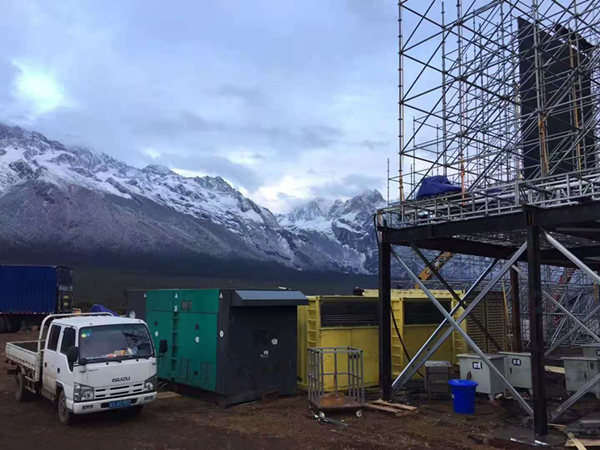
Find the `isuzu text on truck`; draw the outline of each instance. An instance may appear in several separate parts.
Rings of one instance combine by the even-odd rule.
[[[6,356],[9,363],[9,371],[15,375],[15,399],[22,402],[27,396],[39,394],[56,403],[60,423],[69,424],[74,414],[84,414],[115,409],[131,408],[133,412],[140,412],[143,405],[156,400],[156,360],[154,348],[145,322],[139,319],[115,317],[106,313],[92,314],[60,314],[47,316],[42,323],[38,340],[6,343]]]

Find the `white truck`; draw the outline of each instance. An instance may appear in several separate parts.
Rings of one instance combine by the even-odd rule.
[[[91,314],[57,314],[47,316],[42,322],[38,340],[6,343],[6,357],[9,363],[9,373],[15,374],[15,399],[22,402],[29,396],[39,394],[56,403],[59,421],[65,425],[70,423],[74,414],[84,414],[115,409],[131,408],[131,412],[140,412],[143,405],[156,400],[156,358],[153,344],[146,323],[139,319],[115,317],[107,313]]]

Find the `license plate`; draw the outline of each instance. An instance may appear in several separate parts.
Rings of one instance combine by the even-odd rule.
[[[120,400],[116,401],[113,401],[109,402],[109,409],[116,409],[130,407],[131,405],[131,400]]]

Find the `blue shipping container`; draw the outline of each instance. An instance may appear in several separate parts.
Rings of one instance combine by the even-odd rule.
[[[18,266],[0,265],[0,314],[46,314],[66,311],[70,311],[72,304],[72,269],[58,266]]]

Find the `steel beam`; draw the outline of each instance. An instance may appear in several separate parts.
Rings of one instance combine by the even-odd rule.
[[[596,283],[600,283],[600,276],[590,268],[559,242],[555,239],[548,233],[544,231],[544,236],[548,242],[579,268],[591,277]]]
[[[406,366],[395,380],[392,386],[395,393],[404,386],[404,385],[430,357],[450,334],[451,329],[447,330],[443,338],[439,340],[434,344],[435,340],[447,324],[446,320],[444,319]],[[468,299],[483,280],[490,273],[497,263],[498,259],[494,259],[463,296],[463,300]],[[457,304],[451,311],[452,316],[461,308]],[[491,283],[483,290],[487,293],[495,283]],[[484,296],[478,295],[479,300],[476,298],[472,303],[477,304]],[[459,318],[459,324],[469,312],[462,314]],[[392,252],[396,259],[399,258]]]
[[[585,384],[575,393],[571,396],[551,413],[550,421],[554,421],[561,415],[570,407],[575,403],[588,392],[597,384],[600,382],[600,373],[599,373]]]
[[[484,362],[494,374],[498,377],[521,406],[529,415],[533,415],[533,410],[504,376],[495,366],[487,356],[476,344],[454,319],[452,316],[436,298],[426,287],[418,277],[417,275],[412,272],[406,263],[399,258],[400,264],[412,280],[417,284],[444,317],[447,322],[462,336],[465,341],[471,348]]]
[[[534,430],[536,437],[542,437],[547,435],[548,431],[547,405],[545,383],[544,348],[542,298],[540,240],[540,228],[535,225],[528,225],[527,230],[528,281],[529,294],[530,332],[532,371],[533,405],[534,413]]]
[[[384,400],[392,400],[392,372],[391,349],[391,244],[380,241],[379,246],[379,381],[381,398]]]

